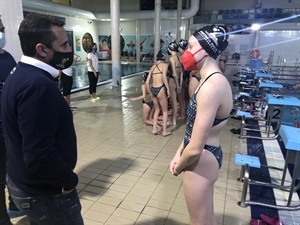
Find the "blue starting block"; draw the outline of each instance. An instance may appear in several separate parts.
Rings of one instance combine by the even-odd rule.
[[[260,162],[259,157],[255,156],[252,156],[244,154],[236,153],[235,156],[235,164],[245,166],[243,165],[247,164],[251,167],[259,168],[261,167],[261,163]]]
[[[250,112],[246,112],[239,110],[236,112],[236,116],[239,117],[245,116],[243,117],[247,118],[251,118],[252,116]]]

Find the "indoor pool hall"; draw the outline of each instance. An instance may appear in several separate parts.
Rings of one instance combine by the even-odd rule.
[[[0,0],[0,161],[0,225],[300,225],[300,0],[62,0]]]
[[[174,127],[168,127],[172,132],[171,136],[152,135],[151,128],[142,122],[142,102],[129,102],[129,97],[135,97],[141,95],[142,74],[139,70],[147,70],[151,64],[147,65],[130,67],[133,73],[122,77],[122,85],[114,88],[110,83],[100,84],[97,88],[97,93],[102,100],[95,103],[89,101],[89,95],[88,90],[84,89],[71,94],[72,104],[77,107],[73,112],[78,145],[78,162],[75,170],[79,175],[79,181],[78,190],[82,207],[82,213],[86,225],[122,224],[127,225],[139,224],[160,225],[181,225],[188,224],[188,214],[183,194],[181,175],[176,178],[169,173],[168,165],[184,136],[185,124],[183,120]],[[261,164],[283,168],[285,161],[286,149],[280,136],[271,140],[247,138],[240,138],[239,135],[231,132],[233,128],[237,129],[241,127],[241,120],[232,114],[221,136],[221,141],[224,157],[220,175],[215,185],[214,203],[218,225],[248,225],[251,218],[259,218],[260,214],[278,217],[287,225],[294,225],[299,224],[300,218],[299,210],[292,210],[278,209],[256,205],[240,206],[241,197],[243,192],[243,183],[236,179],[240,177],[241,166],[235,163],[235,153],[241,153],[259,157]],[[247,199],[272,205],[280,204],[286,205],[290,192],[278,189],[250,184],[247,191]],[[279,183],[282,176],[282,170],[272,170],[266,167],[251,168],[250,179]],[[11,220],[14,224],[23,225],[29,224],[25,216]],[[262,132],[247,131],[247,135],[255,137],[267,137],[262,127]],[[299,205],[299,191],[293,193],[291,205]],[[289,167],[286,176],[286,182],[291,182],[292,168]],[[80,65],[76,68],[80,71],[77,77],[84,76],[84,66]],[[258,121],[249,121],[248,124],[258,125]],[[287,119],[291,118],[291,112],[287,111]],[[283,119],[283,124],[294,122]],[[99,64],[109,69],[109,64],[103,64]],[[233,91],[236,92],[236,87],[232,86]],[[227,77],[230,81],[235,78]],[[82,88],[86,85],[81,83]]]
[[[76,92],[85,89],[87,89],[89,85],[89,82],[87,74],[87,62],[76,62],[72,67],[73,81],[72,92]],[[144,64],[142,63],[122,62],[121,65],[121,77],[124,77],[133,76],[137,74],[150,69],[151,65],[148,63]],[[111,62],[108,62],[104,61],[100,63],[99,64],[99,70],[101,71],[101,75],[98,80],[98,85],[100,85],[106,83],[111,82],[112,76],[112,68],[111,70],[112,65]]]

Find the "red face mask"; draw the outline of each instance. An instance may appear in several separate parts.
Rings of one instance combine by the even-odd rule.
[[[197,65],[206,55],[197,62],[196,61],[195,56],[194,58],[195,54],[196,54],[202,50],[204,49],[202,48],[200,49],[193,54],[189,51],[185,51],[181,57],[181,61],[185,70],[187,71],[198,70]]]

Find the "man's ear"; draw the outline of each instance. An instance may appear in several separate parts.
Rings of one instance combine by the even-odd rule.
[[[40,43],[36,45],[36,50],[37,54],[43,57],[46,57],[47,55],[46,48],[42,43],[41,45]]]

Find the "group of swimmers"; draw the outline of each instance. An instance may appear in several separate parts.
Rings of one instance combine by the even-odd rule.
[[[166,57],[160,50],[156,56],[156,63],[150,68],[149,72],[145,72],[143,75],[143,80],[144,82],[141,87],[142,95],[134,98],[130,98],[130,101],[142,100],[143,104],[143,120],[146,125],[153,126],[152,132],[155,136],[160,133],[160,126],[162,126],[162,135],[167,136],[171,134],[171,132],[167,130],[167,126],[176,126],[178,119],[184,120],[186,117],[186,112],[187,104],[191,95],[199,84],[200,80],[199,72],[197,70],[193,71],[186,71],[183,67],[180,58],[181,56],[187,48],[188,44],[187,40],[182,39],[177,43],[172,41],[168,46],[169,63],[165,63]],[[162,114],[162,121],[158,120]],[[169,116],[169,105],[171,109]]]

